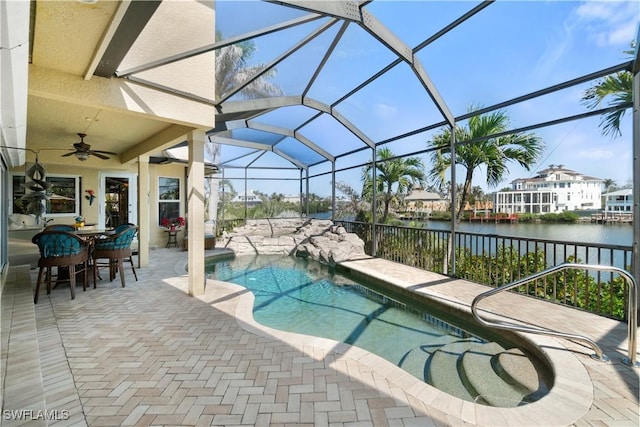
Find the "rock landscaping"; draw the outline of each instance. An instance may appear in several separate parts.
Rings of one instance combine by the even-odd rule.
[[[245,226],[236,228],[231,232],[223,232],[221,242],[224,247],[234,251],[237,256],[252,254],[264,254],[271,255],[278,254],[311,258],[322,263],[333,266],[343,261],[367,257],[364,251],[364,242],[356,234],[347,232],[344,227],[335,224],[330,220],[323,220],[299,218],[289,218],[285,219],[268,219],[248,220]]]

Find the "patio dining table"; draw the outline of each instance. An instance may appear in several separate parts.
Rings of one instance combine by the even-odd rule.
[[[115,234],[115,231],[112,229],[80,228],[72,232],[77,235],[88,243],[89,247],[89,258],[90,268],[96,268],[93,264],[93,253],[96,241],[103,239]],[[98,272],[97,276],[100,280],[102,279]],[[94,285],[95,288],[95,282]]]
[[[84,229],[80,228],[72,232],[83,239],[92,239],[108,237],[110,235],[112,235],[116,232],[112,229],[102,229],[90,228]]]

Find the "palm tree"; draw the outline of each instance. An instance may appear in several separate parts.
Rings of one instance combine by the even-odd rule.
[[[621,71],[598,80],[595,85],[585,90],[582,100],[588,109],[594,109],[602,104],[605,99],[609,99],[608,106],[621,106],[632,102],[632,91],[633,81],[632,74],[627,71]],[[621,136],[620,125],[621,120],[626,112],[626,108],[622,108],[606,113],[602,117],[600,125],[603,135],[608,135],[613,138]],[[633,55],[633,50],[626,50],[625,54]],[[631,42],[631,48],[635,48],[635,42]]]
[[[617,182],[613,179],[609,178],[603,180],[604,188],[605,193],[609,193],[608,192],[617,190],[618,188]]]
[[[356,217],[360,213],[368,209],[369,209],[368,203],[362,197],[361,193],[352,188],[349,184],[338,180],[335,184],[335,189],[346,196],[347,201],[337,203],[335,215],[334,215],[336,219],[343,219],[350,216]]]
[[[229,209],[233,199],[237,196],[237,192],[233,186],[232,181],[225,179],[224,180],[212,179],[210,188],[215,188],[217,192],[216,200],[221,200],[222,207],[216,205],[216,219],[219,217],[224,216],[221,210],[224,209],[225,211]]]
[[[466,171],[464,182],[457,209],[456,219],[460,220],[466,203],[471,192],[473,175],[475,171],[481,167],[486,167],[487,183],[490,187],[495,187],[507,177],[509,171],[508,162],[516,162],[527,170],[537,162],[544,149],[544,144],[541,139],[534,134],[516,133],[495,137],[491,136],[507,131],[509,127],[509,119],[504,111],[499,110],[490,113],[473,116],[468,121],[468,125],[464,127],[456,126],[456,141],[462,144],[456,146],[456,164],[462,166]],[[451,154],[450,150],[451,130],[447,128],[436,134],[428,146],[433,149],[432,158],[433,167],[428,176],[439,186],[445,183],[445,173],[451,166]],[[465,141],[480,139],[471,143],[464,143]],[[470,112],[480,109],[472,106]]]
[[[425,185],[425,178],[424,165],[421,159],[417,157],[401,158],[397,157],[387,148],[382,148],[376,151],[378,160],[376,163],[377,174],[376,175],[376,190],[383,194],[384,210],[381,222],[385,223],[389,214],[389,208],[393,199],[398,200],[404,195],[416,184]],[[364,183],[363,194],[370,197],[372,193],[372,179],[371,174],[373,166],[370,164],[363,168],[362,175],[362,179]]]
[[[260,64],[249,66],[247,65],[256,50],[255,45],[252,41],[245,41],[232,45],[226,46],[216,51],[215,64],[215,92],[217,99],[225,95],[239,87],[252,77],[257,75],[265,70],[266,65]],[[268,80],[275,76],[277,71],[274,67],[265,72],[258,78],[242,89],[239,94],[246,98],[258,98],[283,95],[283,90]],[[216,41],[222,40],[223,36],[221,32],[216,31]]]
[[[215,96],[219,98],[240,87],[250,78],[262,72],[267,66],[260,64],[251,66],[247,65],[256,50],[255,45],[252,41],[246,41],[223,47],[216,51],[215,62]],[[281,95],[283,92],[279,87],[268,80],[276,75],[277,70],[273,68],[263,74],[248,85],[240,90],[239,95],[248,98],[268,97]],[[207,210],[209,220],[217,217],[219,179],[209,180],[210,185],[207,199],[209,203]],[[220,159],[220,144],[208,142],[205,146],[209,159],[216,164]],[[216,31],[216,41],[221,41],[224,37],[220,31]]]

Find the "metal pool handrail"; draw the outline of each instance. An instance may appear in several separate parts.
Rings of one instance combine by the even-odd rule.
[[[537,327],[524,326],[506,322],[496,321],[492,322],[482,318],[478,312],[477,306],[481,300],[496,294],[561,271],[571,269],[605,271],[616,273],[623,277],[629,285],[628,310],[628,325],[629,357],[622,360],[624,364],[634,367],[640,367],[640,365],[636,360],[636,345],[638,288],[635,280],[631,274],[624,270],[613,266],[579,264],[575,263],[565,263],[547,269],[543,271],[490,290],[475,297],[471,305],[471,310],[474,317],[479,323],[486,327],[553,336],[586,342],[594,349],[596,358],[602,361],[608,361],[607,356],[603,354],[599,346],[589,337]]]

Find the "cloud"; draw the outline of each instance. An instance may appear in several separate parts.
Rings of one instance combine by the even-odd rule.
[[[561,25],[554,29],[553,33],[547,43],[547,48],[533,69],[534,73],[546,75],[552,73],[557,63],[571,51],[578,40],[584,38],[597,47],[629,48],[631,42],[636,36],[637,27],[640,20],[640,1],[619,1],[615,0],[597,1],[588,0],[583,2],[571,12]]]
[[[575,11],[574,15],[579,25],[584,26],[588,37],[594,41],[599,46],[603,47],[610,46],[627,45],[634,39],[636,30],[640,15],[640,3],[633,1],[632,2],[614,1],[587,1],[580,5]]]
[[[612,151],[604,149],[594,149],[592,150],[582,150],[578,152],[578,157],[584,158],[592,160],[599,160],[612,159],[616,155]]]
[[[572,28],[564,24],[562,31],[559,31],[560,34],[547,42],[547,47],[544,53],[533,68],[533,75],[547,75],[551,73],[557,63],[568,51],[573,42],[572,35]]]

